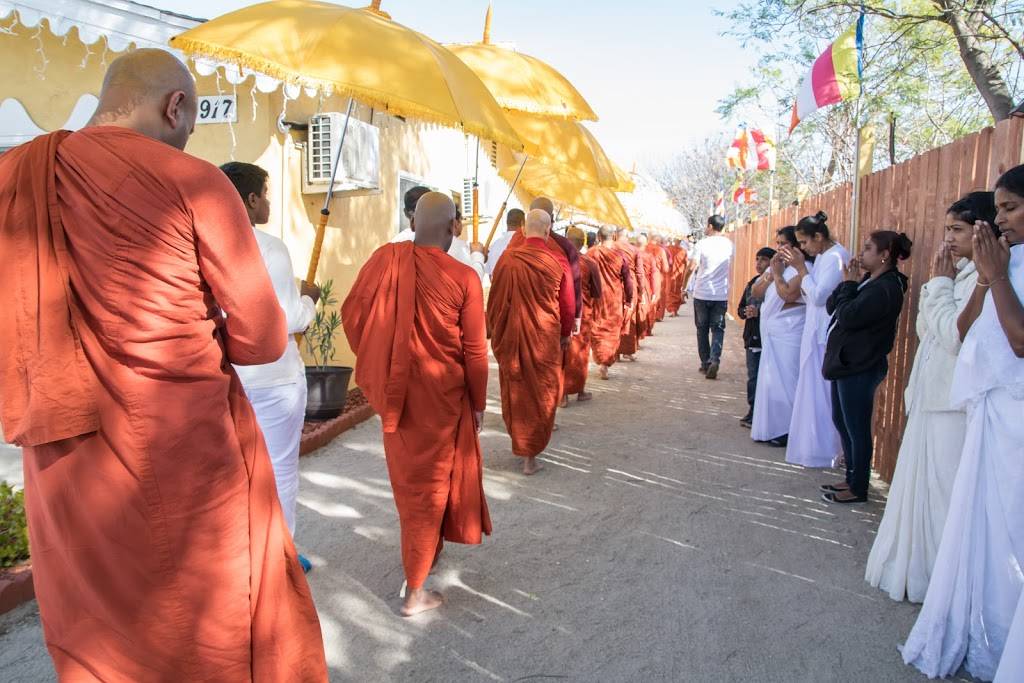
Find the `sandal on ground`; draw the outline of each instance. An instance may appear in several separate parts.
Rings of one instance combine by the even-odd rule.
[[[840,492],[849,490],[849,485],[845,483],[838,484],[822,484],[819,489],[824,492]]]
[[[862,497],[856,497],[848,499],[839,499],[837,495],[841,492],[835,492],[833,493],[823,493],[821,498],[826,502],[841,504],[862,503],[866,503],[868,499],[866,496]]]

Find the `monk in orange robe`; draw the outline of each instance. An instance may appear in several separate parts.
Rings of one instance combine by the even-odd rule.
[[[619,355],[630,361],[635,361],[635,355],[639,349],[639,344],[642,325],[641,321],[645,319],[647,307],[646,275],[637,249],[629,243],[629,237],[627,231],[619,230],[615,241],[613,245],[625,259],[634,281],[634,295],[632,303],[625,317],[618,351]]]
[[[657,319],[657,310],[661,303],[661,296],[662,286],[660,262],[647,235],[641,234],[638,238],[637,247],[642,260],[647,278],[646,283],[650,298],[645,321],[645,336],[651,336]]]
[[[183,153],[198,113],[194,82],[185,66],[166,51],[141,49],[116,59],[108,68],[94,118],[80,132],[43,135],[0,158],[0,412],[5,437],[22,446],[33,577],[45,639],[59,679],[66,681],[327,681],[319,620],[279,503],[270,459],[253,411],[232,366],[276,361],[286,348],[286,324],[239,194],[218,167]]]
[[[668,246],[671,256],[671,266],[668,289],[666,297],[666,305],[668,313],[673,317],[678,317],[679,308],[683,305],[688,268],[688,251],[678,244]]]
[[[460,228],[454,203],[445,194],[433,192],[423,195],[415,207],[415,241],[388,244],[378,249],[364,265],[341,309],[346,336],[357,358],[355,379],[382,420],[385,457],[399,517],[402,561],[408,587],[401,613],[406,617],[440,606],[441,595],[422,587],[445,541],[479,545],[483,534],[491,534],[491,524],[482,484],[482,460],[478,436],[486,403],[488,363],[481,282],[474,270],[447,255],[453,238]]]
[[[592,334],[595,314],[600,310],[596,306],[602,295],[601,280],[597,265],[584,254],[580,258],[580,266],[582,282],[582,317],[580,329],[572,337],[564,358],[564,393],[566,402],[569,396],[575,394],[580,402],[590,401],[593,397],[592,393],[585,391],[591,356]],[[567,236],[576,248],[581,250],[585,243],[586,233],[577,227],[567,230]]]
[[[664,245],[661,236],[652,236],[648,249],[654,254],[657,264],[660,277],[659,298],[655,318],[655,322],[659,322],[664,320],[667,308],[666,298],[669,287],[669,278],[671,271],[671,261],[667,250]]]
[[[594,360],[599,366],[600,378],[607,381],[609,368],[617,361],[624,321],[631,308],[634,296],[634,284],[632,272],[622,252],[615,247],[615,228],[603,225],[598,232],[599,243],[587,251],[587,256],[595,266],[594,270],[600,278],[602,295],[594,304],[594,319],[591,325],[591,342]]]
[[[531,476],[542,468],[536,457],[547,447],[554,428],[555,414],[562,395],[562,357],[574,327],[574,308],[570,281],[563,267],[545,245],[552,221],[546,212],[535,208],[529,212],[523,230],[525,241],[519,246],[509,246],[499,261],[493,275],[487,309],[487,319],[493,351],[498,363],[503,418],[511,438],[513,454],[524,458],[523,473]]]

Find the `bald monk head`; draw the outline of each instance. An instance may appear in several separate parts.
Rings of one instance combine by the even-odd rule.
[[[648,235],[641,233],[637,238],[637,245],[642,248],[648,244]]]
[[[537,197],[530,205],[530,210],[542,210],[548,215],[552,223],[554,222],[554,205],[551,199],[544,197]]]
[[[628,243],[630,238],[628,230],[623,229],[618,229],[616,233],[616,238],[618,242]]]
[[[610,225],[603,225],[598,232],[598,236],[601,242],[604,243],[610,242],[614,240],[616,236],[616,229]]]
[[[138,49],[119,57],[110,64],[104,79],[96,111],[88,125],[102,125],[124,127],[183,150],[194,129],[198,106],[194,79],[184,64],[168,52],[160,49]]]
[[[523,229],[523,233],[526,238],[535,237],[547,240],[552,223],[551,218],[548,213],[541,209],[532,209],[527,213],[525,224]]]
[[[454,236],[461,230],[461,226],[457,218],[456,207],[451,198],[446,194],[437,192],[427,192],[417,201],[414,217],[416,227],[414,241],[417,246],[430,247],[438,247],[447,252],[451,246]]]
[[[573,245],[576,246],[577,250],[581,250],[586,243],[586,239],[587,233],[582,229],[577,226],[570,226],[566,232],[566,236]]]

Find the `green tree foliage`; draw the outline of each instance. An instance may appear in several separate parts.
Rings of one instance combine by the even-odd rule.
[[[10,567],[29,557],[29,545],[23,491],[17,491],[11,486],[5,482],[0,482],[0,567]]]

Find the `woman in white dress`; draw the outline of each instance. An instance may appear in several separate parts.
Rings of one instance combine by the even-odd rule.
[[[799,243],[799,249],[789,248],[783,251],[783,259],[801,275],[801,290],[806,306],[806,320],[801,340],[799,375],[785,461],[807,467],[830,468],[842,452],[840,437],[833,421],[831,393],[831,386],[821,373],[830,319],[826,306],[828,299],[843,279],[845,266],[850,261],[850,254],[844,247],[831,239],[825,212],[819,212],[815,215],[802,218],[796,227],[796,236]],[[813,264],[808,263],[805,255],[814,258]]]
[[[805,308],[800,290],[800,276],[794,268],[786,266],[778,253],[760,282],[754,285],[752,292],[755,297],[764,297],[760,312],[762,344],[751,433],[751,439],[778,447],[786,446],[799,372],[800,341],[805,321]],[[777,233],[779,248],[787,247],[798,248],[794,226],[788,226]]]
[[[932,278],[921,290],[916,331],[920,341],[905,395],[908,418],[884,514],[867,563],[865,578],[873,586],[886,591],[893,600],[923,602],[949,507],[949,501],[963,446],[966,424],[965,412],[950,408],[950,392],[954,370],[961,343],[957,320],[975,288],[977,275],[973,260],[973,229],[976,221],[994,222],[995,206],[992,192],[974,192],[954,203],[946,214],[945,237],[935,259]]]
[[[902,649],[904,660],[930,676],[949,676],[963,664],[972,675],[983,680],[993,680],[1003,652],[1019,653],[1024,643],[1006,643],[1024,583],[1024,355],[1024,197],[1024,165],[1006,172],[996,184],[997,225],[1003,235],[998,241],[990,227],[981,223],[975,226],[974,259],[980,277],[960,322],[971,324],[958,357],[950,401],[967,409],[966,439],[950,502],[950,508],[923,608]],[[1016,628],[1012,637],[1020,638],[1024,629]]]

